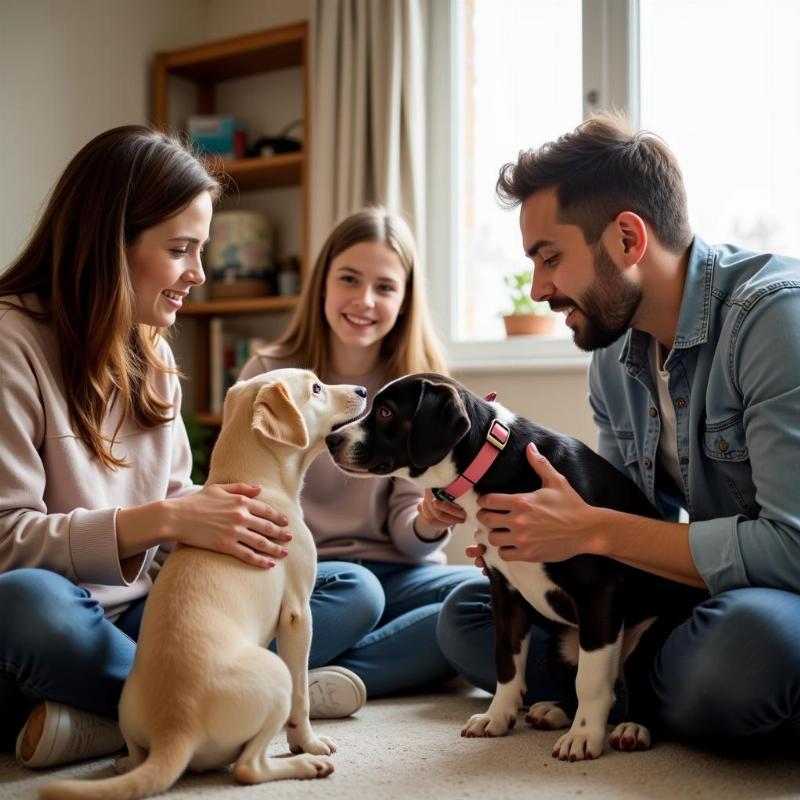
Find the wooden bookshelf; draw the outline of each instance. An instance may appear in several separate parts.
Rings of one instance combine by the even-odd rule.
[[[209,168],[216,173],[223,172],[232,182],[229,190],[247,191],[257,189],[275,188],[301,184],[305,166],[305,154],[301,151],[265,157],[230,160],[209,160]]]
[[[213,414],[206,412],[198,412],[196,415],[197,421],[201,424],[210,427],[220,427],[222,423],[222,414]]]
[[[270,71],[305,65],[306,51],[307,23],[300,23],[260,31],[231,38],[214,41],[156,54],[156,67],[163,71],[189,79],[199,84],[212,84],[222,81]],[[166,102],[162,104],[163,112],[162,121],[166,120]]]
[[[212,300],[194,303],[186,303],[178,313],[182,316],[209,316],[254,313],[266,313],[290,310],[294,308],[298,301],[297,297],[264,296],[266,297],[254,297],[234,298],[219,300]]]
[[[301,282],[307,271],[308,211],[308,165],[306,156],[311,135],[308,90],[308,24],[300,23],[158,53],[153,58],[152,121],[160,128],[178,127],[168,114],[172,78],[180,78],[192,82],[196,89],[195,114],[215,114],[216,85],[226,81],[288,68],[300,68],[304,132],[304,150],[274,156],[231,160],[209,158],[209,166],[217,174],[224,173],[228,178],[227,191],[232,194],[294,186],[301,188],[301,236],[300,267]],[[179,316],[194,318],[194,367],[189,374],[195,385],[197,418],[204,424],[219,425],[222,417],[209,411],[210,395],[210,320],[218,315],[269,314],[291,310],[296,306],[298,298],[268,296],[218,300],[185,304]],[[254,103],[269,102],[269,98],[260,93],[250,100]]]

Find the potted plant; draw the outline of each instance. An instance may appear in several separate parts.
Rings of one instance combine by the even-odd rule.
[[[530,295],[532,274],[530,270],[524,270],[517,273],[504,276],[503,280],[509,291],[509,298],[512,304],[512,313],[503,316],[507,336],[522,335],[549,335],[554,332],[557,319],[546,302],[534,302]]]

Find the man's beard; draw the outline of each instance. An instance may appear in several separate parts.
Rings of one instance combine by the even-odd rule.
[[[614,263],[601,241],[595,249],[595,278],[581,299],[579,310],[584,318],[583,325],[573,328],[573,338],[576,345],[584,351],[591,351],[609,346],[621,337],[631,326],[631,322],[641,300],[642,290],[623,275]]]

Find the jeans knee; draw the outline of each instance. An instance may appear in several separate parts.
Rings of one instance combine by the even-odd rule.
[[[346,562],[328,562],[325,576],[321,575],[315,590],[323,592],[328,596],[336,595],[337,602],[346,606],[348,617],[354,622],[359,622],[355,627],[363,628],[367,631],[372,629],[382,617],[385,607],[385,597],[382,585],[376,576],[368,569],[358,564]]]
[[[93,603],[88,592],[57,573],[38,568],[23,568],[0,575],[0,606],[3,610],[0,626],[0,642],[9,645],[21,646],[27,650],[41,650],[42,646],[63,647],[70,640],[76,623],[75,604],[80,601]],[[96,614],[102,618],[102,610],[98,604]]]
[[[725,735],[756,732],[784,719],[796,717],[800,709],[791,707],[800,695],[800,599],[774,589],[743,589],[722,594],[698,607],[690,620],[675,632],[660,653],[656,663],[654,683],[662,701],[664,719],[676,730],[688,735]]]
[[[491,608],[489,604],[490,591],[488,582],[484,577],[464,582],[452,590],[443,603],[439,614],[437,626],[437,638],[443,653],[451,664],[460,665],[474,656],[473,635],[476,629],[491,623]]]

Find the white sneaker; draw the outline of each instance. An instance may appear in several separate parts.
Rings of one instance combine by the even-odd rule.
[[[26,761],[21,757],[21,745],[30,717],[19,733],[16,744],[16,756],[19,763],[28,768],[38,768],[59,765],[114,753],[124,747],[124,740],[114,719],[98,716],[62,703],[45,701],[45,718],[41,737],[31,758]]]
[[[366,687],[360,677],[350,670],[340,666],[328,666],[309,670],[310,719],[342,718],[350,716],[363,707],[367,699]]]

